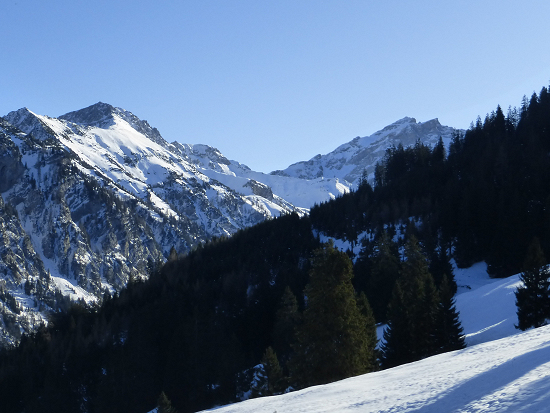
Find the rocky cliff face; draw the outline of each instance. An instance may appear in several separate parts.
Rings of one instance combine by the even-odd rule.
[[[197,168],[207,162],[213,170],[224,165],[223,156],[212,148],[203,148],[205,157],[200,159],[166,142],[158,131],[128,112],[100,103],[84,110],[73,112],[56,119],[38,115],[24,109],[8,114],[0,124],[0,345],[11,344],[45,320],[47,312],[64,308],[69,299],[98,304],[106,294],[113,294],[125,286],[129,280],[146,278],[152,269],[167,258],[172,246],[180,254],[215,236],[225,236],[270,217],[297,210],[285,200],[276,201],[266,186],[255,182],[255,190],[248,196],[208,177]],[[213,155],[220,163],[214,164],[208,157]]]
[[[447,147],[451,140],[453,135],[459,131],[451,127],[441,125],[437,119],[424,122],[418,122],[413,118],[406,117],[369,136],[356,138],[349,142],[340,146],[331,153],[324,155],[318,155],[308,161],[298,162],[281,171],[275,171],[271,174],[282,176],[293,177],[310,180],[322,177],[327,178],[337,178],[341,181],[355,186],[364,175],[372,180],[376,163],[382,160],[388,147],[401,145],[405,147],[412,146],[418,140],[427,145],[432,146],[436,144],[440,136]]]

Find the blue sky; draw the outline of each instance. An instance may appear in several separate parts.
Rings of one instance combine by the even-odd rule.
[[[0,116],[24,106],[37,113],[55,117],[102,101],[128,110],[158,128],[165,140],[207,144],[218,148],[226,156],[246,164],[255,170],[268,172],[331,150],[355,137],[370,134],[407,115],[423,122],[437,117],[442,124],[463,128],[497,107],[519,106],[523,94],[530,95],[550,83],[549,25],[550,1],[476,1],[232,0],[157,1],[101,0],[3,0],[0,6]]]

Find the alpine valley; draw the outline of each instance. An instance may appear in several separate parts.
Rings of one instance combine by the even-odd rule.
[[[62,311],[75,301],[97,304],[121,291],[129,282],[146,279],[161,263],[182,255],[212,239],[231,236],[239,230],[283,214],[307,215],[311,207],[355,189],[362,179],[373,179],[375,166],[384,156],[388,147],[412,146],[418,141],[432,147],[441,138],[447,146],[456,130],[442,125],[436,119],[421,123],[412,118],[404,118],[367,137],[358,137],[340,146],[334,151],[268,174],[253,171],[245,165],[225,158],[217,149],[206,145],[190,145],[177,142],[168,143],[155,128],[126,110],[103,103],[98,104],[55,118],[36,114],[25,108],[9,113],[0,120],[0,347],[17,345],[23,333],[30,333],[46,322],[51,312]]]
[[[510,411],[541,412],[548,410],[548,327],[514,334],[550,323],[550,162],[550,93],[546,87],[505,114],[500,107],[462,131],[442,126],[435,120],[419,123],[407,117],[368,137],[356,138],[329,153],[269,174],[255,172],[210,147],[166,142],[155,128],[124,110],[101,103],[54,119],[22,109],[1,118],[0,187],[1,201],[0,288],[3,346],[0,350],[0,412],[14,412],[194,412],[206,409],[241,412],[305,411],[464,412]]]

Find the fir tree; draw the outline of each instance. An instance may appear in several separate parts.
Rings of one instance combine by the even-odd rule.
[[[436,352],[441,353],[461,349],[466,347],[464,340],[463,330],[459,318],[459,314],[455,306],[454,293],[446,275],[444,275],[439,291],[439,295],[440,299],[436,325]]]
[[[273,395],[281,393],[285,388],[285,383],[282,370],[276,355],[272,347],[268,347],[262,357],[261,364],[256,367],[255,372],[255,381],[252,388],[251,397],[253,398]]]
[[[292,346],[295,341],[295,332],[300,322],[301,316],[298,310],[298,305],[297,300],[291,289],[287,286],[284,292],[278,309],[276,313],[276,319],[273,331],[273,341],[276,352],[280,355],[279,359],[284,366],[289,359],[292,352]]]
[[[437,352],[436,345],[437,318],[438,314],[439,295],[431,274],[428,272],[418,279],[419,285],[417,298],[415,304],[411,296],[411,303],[413,310],[413,316],[411,322],[413,326],[412,335],[414,353],[416,359],[421,359],[432,355]]]
[[[411,235],[405,246],[405,253],[406,259],[403,265],[402,276],[405,295],[405,304],[408,308],[409,321],[411,334],[411,340],[410,347],[415,359],[419,359],[434,353],[434,338],[435,318],[437,311],[438,300],[437,291],[431,274],[429,271],[428,261],[423,253],[416,237]]]
[[[402,272],[394,290],[388,313],[388,325],[384,333],[385,342],[382,348],[382,363],[384,367],[391,367],[396,365],[413,361],[435,354],[436,348],[435,332],[439,298],[431,275],[428,269],[428,263],[420,248],[419,241],[412,235],[405,245],[405,253],[406,259],[402,266]]]
[[[367,344],[372,353],[372,357],[370,363],[375,370],[378,366],[378,352],[376,349],[378,342],[376,326],[376,322],[374,317],[374,313],[364,292],[361,292],[357,298],[357,305],[362,315],[364,316],[365,320]]]
[[[414,361],[414,356],[410,345],[411,341],[411,330],[409,322],[409,316],[404,293],[399,280],[394,287],[391,300],[388,309],[387,326],[383,334],[384,339],[381,348],[381,353],[382,357],[381,361],[383,368],[388,368]]]
[[[524,266],[524,272],[519,276],[524,285],[516,290],[516,300],[518,320],[517,328],[523,330],[533,327],[539,327],[546,324],[550,316],[550,273],[543,253],[537,238],[535,238],[530,245],[527,257]]]
[[[373,349],[369,345],[366,318],[359,312],[351,280],[353,275],[351,261],[346,254],[337,250],[331,242],[315,251],[309,282],[305,289],[307,303],[303,316],[303,322],[297,333],[296,356],[293,365],[294,377],[300,386],[306,386],[325,383],[372,371]]]
[[[393,289],[400,272],[400,262],[396,253],[397,247],[386,231],[383,231],[375,246],[375,250],[369,281],[367,288],[367,296],[372,306],[376,319],[380,322],[385,321],[386,317],[387,306],[391,299]]]
[[[164,392],[163,390],[159,396],[157,403],[157,413],[177,413],[177,412],[172,406],[170,401]]]
[[[445,275],[447,277],[447,281],[450,289],[454,295],[457,291],[457,287],[454,275],[453,269],[448,252],[447,246],[443,243],[439,246],[439,250],[434,251],[432,255],[431,261],[429,266],[429,270],[433,277],[436,286],[441,287],[442,281]]]

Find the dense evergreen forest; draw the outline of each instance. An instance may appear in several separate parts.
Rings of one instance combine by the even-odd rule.
[[[355,240],[361,232],[391,223],[394,228],[399,224],[416,222],[420,240],[430,249],[438,245],[450,249],[459,267],[467,267],[482,259],[488,263],[490,274],[495,277],[504,277],[520,272],[528,248],[533,238],[538,237],[545,255],[550,252],[550,96],[545,86],[538,95],[534,93],[529,100],[524,96],[520,109],[510,108],[505,116],[500,106],[482,121],[479,117],[464,134],[454,136],[447,154],[441,141],[432,149],[420,143],[408,148],[398,147],[389,148],[384,162],[375,167],[374,188],[365,181],[357,191],[345,195],[334,201],[313,207],[310,214],[312,225],[330,236]]]
[[[89,309],[77,303],[64,312],[52,313],[50,325],[22,339],[20,346],[0,353],[0,412],[144,412],[169,401],[180,412],[190,412],[233,401],[245,394],[255,397],[327,382],[403,363],[465,346],[453,299],[456,288],[449,259],[454,258],[460,267],[485,259],[493,276],[500,277],[519,272],[533,238],[540,240],[541,261],[550,250],[550,100],[546,87],[523,102],[520,109],[510,109],[505,117],[500,106],[483,121],[479,118],[464,135],[455,135],[448,152],[441,141],[433,149],[418,143],[411,148],[391,147],[384,161],[377,166],[373,185],[364,180],[356,191],[312,208],[309,218],[288,214],[241,231],[228,239],[215,239],[183,257],[173,253],[167,263],[152,270],[148,281],[131,283],[117,297],[105,297],[100,308]],[[338,251],[332,243],[322,244],[317,233],[362,244],[360,255]],[[384,345],[376,351],[375,322],[388,322]]]

